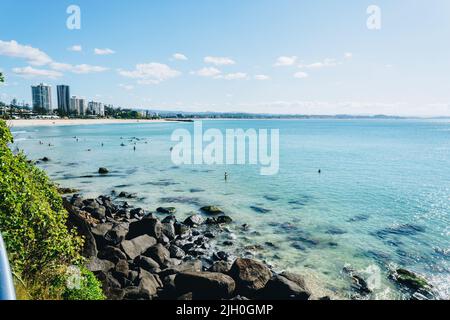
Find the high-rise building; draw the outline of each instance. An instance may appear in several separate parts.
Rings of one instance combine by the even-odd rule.
[[[70,112],[70,87],[66,85],[58,85],[57,88],[58,108],[58,110],[59,114],[64,115],[68,115]]]
[[[51,113],[52,111],[51,90],[51,86],[42,83],[36,86],[32,86],[32,93],[33,111],[39,113]]]
[[[86,100],[82,98],[79,98],[75,96],[73,96],[70,100],[70,113],[72,114],[81,115],[85,115],[86,111]]]
[[[88,113],[92,115],[103,116],[101,117],[105,116],[105,108],[103,104],[99,102],[91,101],[88,104]]]

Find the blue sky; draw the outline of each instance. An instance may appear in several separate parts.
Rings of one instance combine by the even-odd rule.
[[[40,82],[71,85],[71,94],[125,107],[195,111],[232,111],[309,114],[336,114],[340,113],[410,115],[450,115],[450,2],[446,0],[421,1],[417,0],[375,1],[353,0],[345,1],[255,0],[199,1],[90,0],[54,1],[2,0],[0,4],[0,68],[6,75],[8,84],[0,86],[0,99],[7,102],[14,98],[31,102],[31,85]],[[81,30],[70,30],[66,27],[67,7],[73,3],[81,8]],[[381,30],[368,30],[366,23],[369,16],[366,11],[369,5],[377,5],[381,11]]]

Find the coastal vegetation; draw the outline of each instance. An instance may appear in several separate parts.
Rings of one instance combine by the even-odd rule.
[[[68,214],[62,204],[62,199],[54,183],[50,181],[45,172],[38,168],[20,152],[12,152],[8,145],[13,142],[13,137],[5,121],[0,120],[0,231],[5,241],[6,247],[18,290],[18,299],[102,299],[103,295],[98,283],[92,273],[83,268],[84,259],[80,253],[84,238],[78,236],[75,229],[68,229],[67,224]],[[70,267],[81,268],[79,285],[69,289],[66,284],[70,275],[68,271]]]

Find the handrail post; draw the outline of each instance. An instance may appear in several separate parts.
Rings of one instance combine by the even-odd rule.
[[[13,282],[13,279],[8,259],[5,245],[2,237],[0,233],[0,300],[16,300],[15,290]]]

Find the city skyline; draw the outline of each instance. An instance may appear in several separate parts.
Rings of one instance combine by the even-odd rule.
[[[173,0],[162,3],[137,2],[132,7],[115,0],[106,3],[81,0],[77,2],[81,13],[80,30],[67,29],[68,8],[72,3],[66,1],[17,4],[17,1],[5,0],[0,5],[0,14],[7,13],[0,21],[0,69],[6,76],[6,85],[0,85],[0,100],[8,102],[14,98],[31,102],[29,86],[43,82],[56,86],[64,82],[92,100],[132,108],[166,110],[287,114],[349,114],[360,115],[381,114],[407,116],[450,116],[449,45],[444,40],[450,37],[450,23],[445,15],[450,9],[450,4],[443,0],[436,0],[426,3],[416,0],[376,1],[381,13],[380,30],[372,30],[367,26],[369,1],[334,3],[281,0],[276,5],[266,0],[261,1],[191,4]],[[46,10],[46,20],[32,14],[44,6]],[[119,23],[126,16],[127,24]],[[53,102],[58,94],[53,90]],[[21,15],[22,19],[7,18]]]

